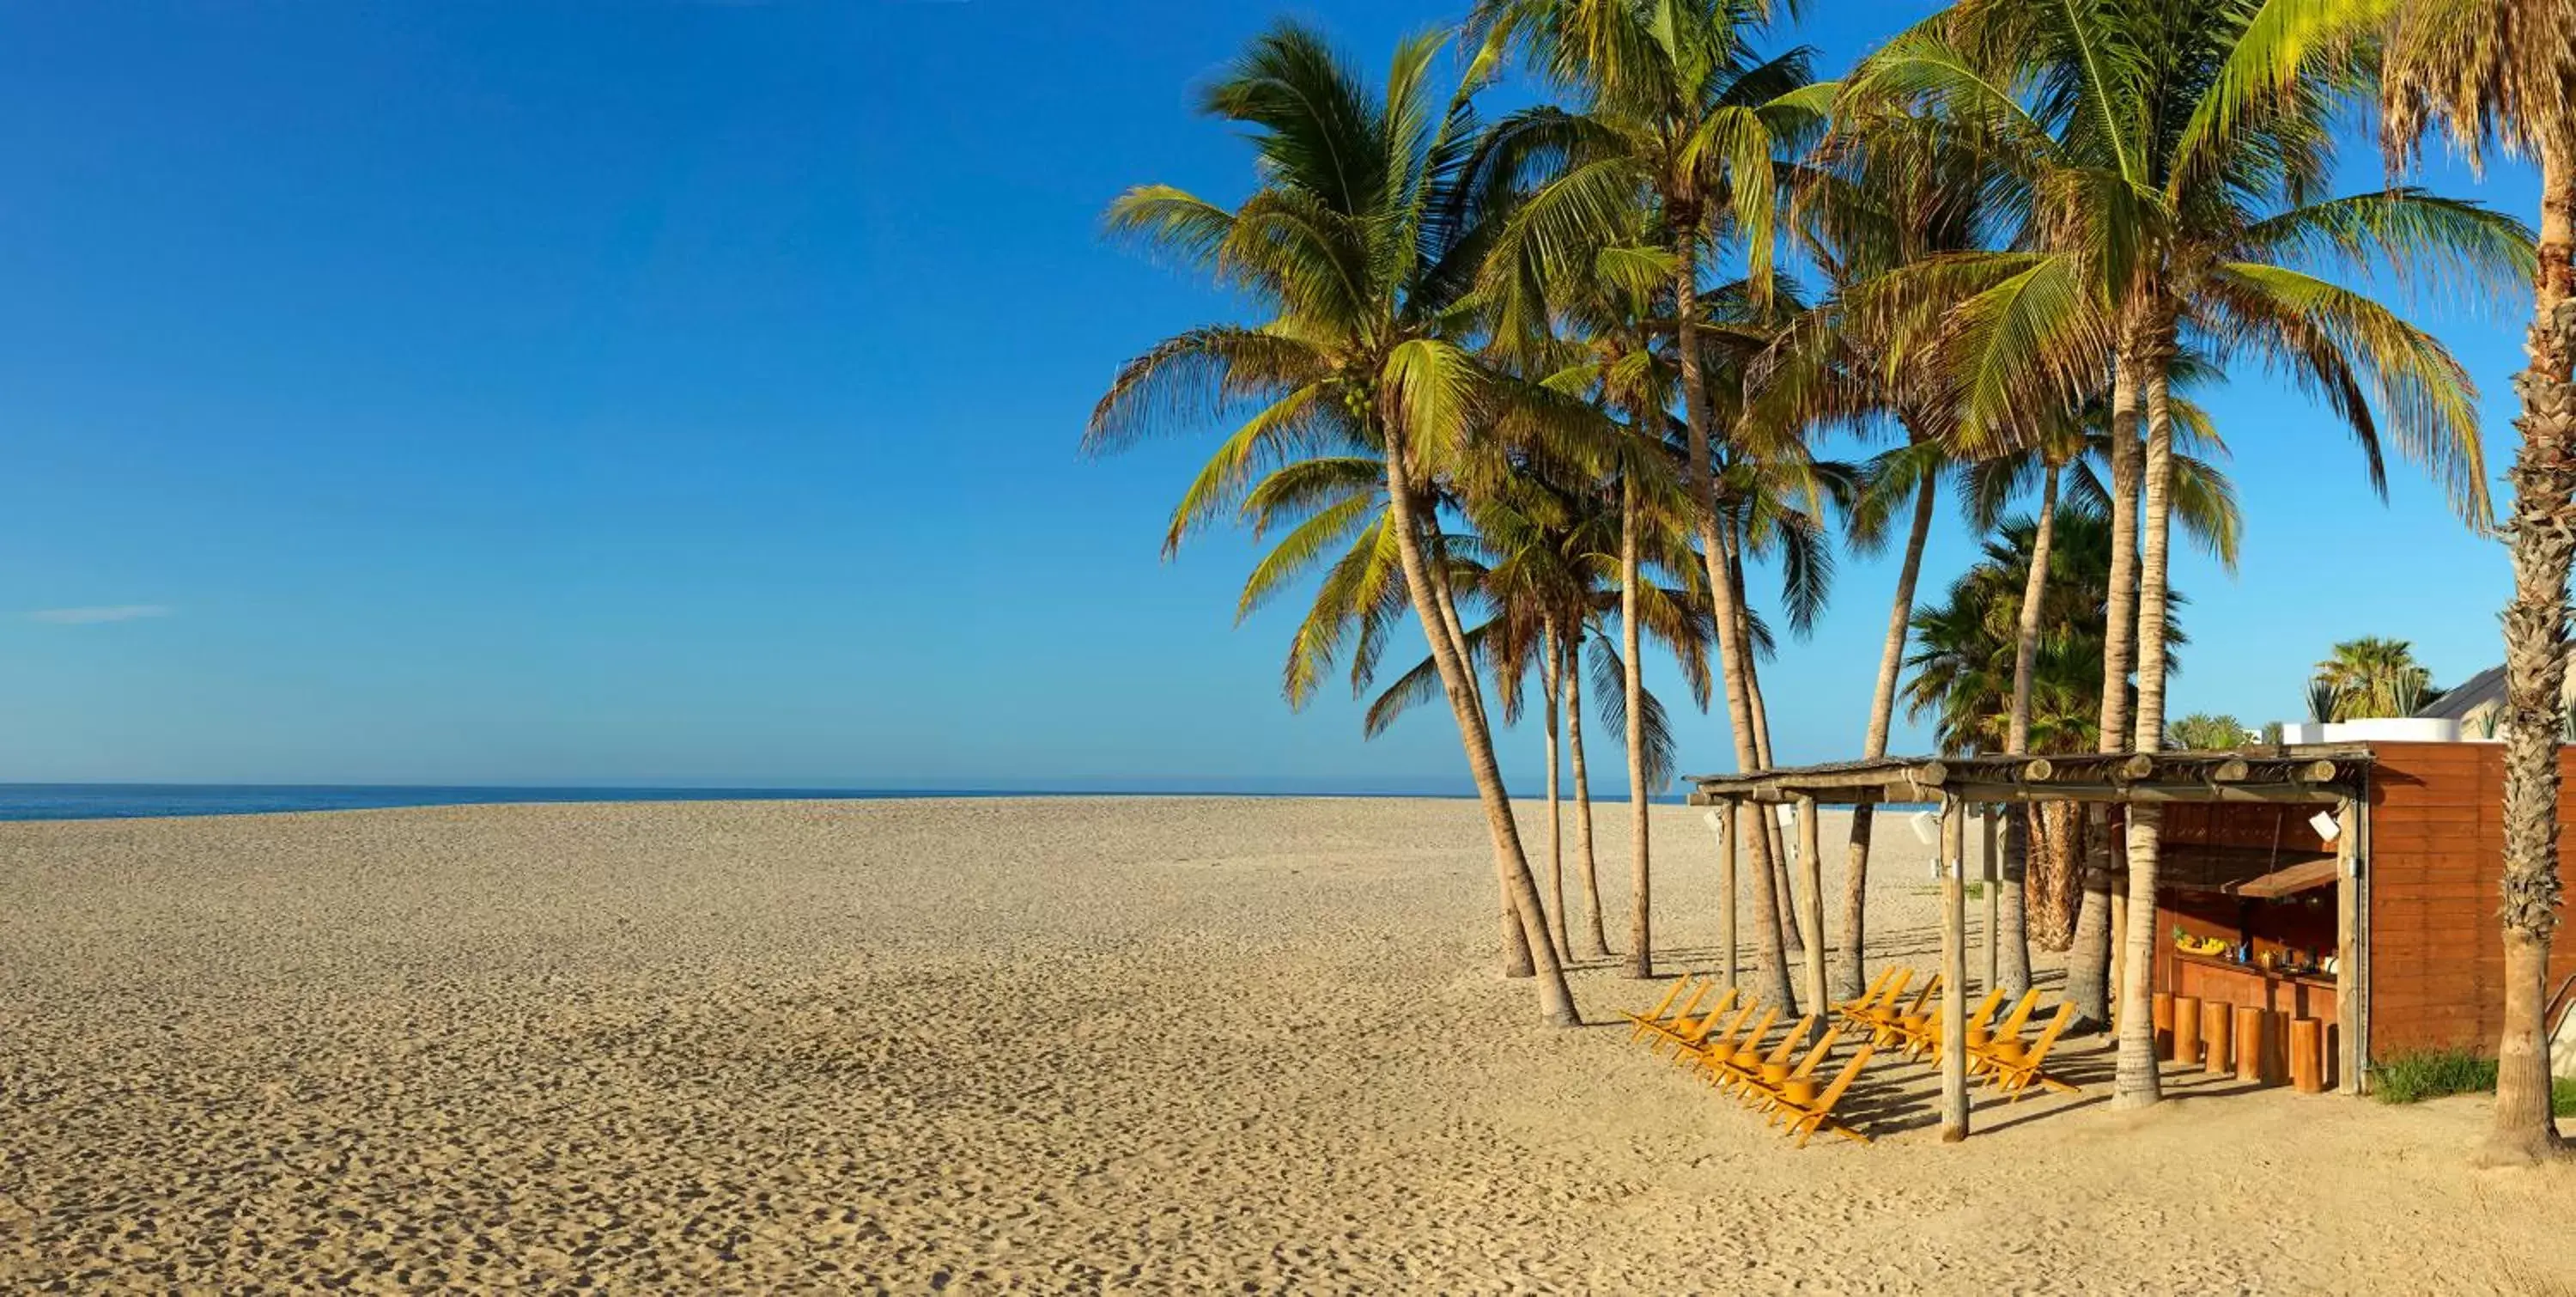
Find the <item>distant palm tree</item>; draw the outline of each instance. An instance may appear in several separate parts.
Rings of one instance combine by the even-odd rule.
[[[1479,447],[1497,436],[1545,435],[1590,414],[1480,363],[1466,336],[1473,323],[1459,308],[1484,244],[1475,201],[1458,183],[1475,131],[1467,97],[1487,73],[1477,66],[1444,104],[1430,84],[1442,41],[1424,36],[1400,45],[1381,92],[1364,85],[1311,30],[1286,22],[1263,34],[1203,95],[1206,112],[1246,127],[1260,159],[1258,188],[1231,210],[1167,185],[1144,185],[1121,196],[1108,211],[1109,226],[1196,267],[1269,314],[1264,323],[1193,328],[1126,364],[1094,412],[1086,445],[1105,452],[1151,433],[1192,429],[1250,410],[1199,479],[1212,506],[1248,482],[1257,466],[1315,454],[1377,459],[1385,484],[1385,530],[1450,703],[1486,816],[1498,876],[1540,984],[1542,1013],[1555,1024],[1579,1021],[1519,837],[1463,636],[1443,605],[1449,577],[1436,565],[1421,484],[1467,469]]]
[[[2313,685],[2332,691],[2334,706],[2326,721],[2412,716],[2430,690],[2431,672],[2415,660],[2409,641],[2377,637],[2364,637],[2335,644],[2328,658],[2318,663],[2312,678]]]
[[[2227,750],[2242,746],[2250,740],[2252,732],[2233,715],[2194,713],[2179,719],[2169,726],[2166,738],[2170,747],[2180,750]]]

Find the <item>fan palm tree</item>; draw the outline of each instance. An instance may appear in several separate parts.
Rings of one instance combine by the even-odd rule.
[[[2551,1071],[2543,1026],[2549,958],[2561,894],[2558,860],[2558,757],[2571,561],[2576,561],[2576,0],[2354,0],[2343,7],[2373,36],[2382,11],[2390,11],[2382,76],[2385,131],[2393,162],[2409,159],[2426,129],[2440,123],[2455,148],[2476,164],[2490,142],[2540,163],[2542,208],[2527,367],[2517,379],[2522,440],[2509,476],[2515,497],[2509,527],[2516,592],[2505,613],[2507,715],[2503,884],[2506,998],[2499,1052],[2499,1091],[2483,1155],[2488,1161],[2534,1161],[2561,1148],[2551,1117]]]
[[[2320,394],[2362,441],[2375,485],[2383,434],[2431,472],[2473,524],[2487,516],[2471,384],[2439,343],[2367,295],[2301,269],[2305,263],[2374,263],[2401,279],[2430,264],[2491,281],[2528,273],[2528,235],[2512,221],[2474,206],[2403,189],[2318,200],[2330,175],[2332,104],[2363,78],[2354,47],[2318,45],[2285,67],[2276,30],[2290,15],[2232,0],[2070,5],[2047,0],[1966,0],[1895,41],[1867,66],[1882,92],[1937,100],[1952,119],[2013,144],[2009,159],[2030,162],[2044,223],[2011,280],[1990,290],[2010,300],[1962,312],[2010,315],[2018,347],[2060,355],[2058,389],[2109,352],[2114,374],[2114,558],[2125,570],[2129,514],[2138,522],[2137,696],[2132,718],[2113,715],[2125,690],[2105,687],[2103,746],[2148,751],[2161,746],[2173,420],[2168,371],[2190,337],[2220,359],[2255,354]],[[2159,1099],[2148,999],[2161,809],[2145,804],[2129,813],[2129,956],[2115,1103],[2133,1107]],[[2126,679],[2123,627],[2113,626],[2105,682]]]
[[[2170,746],[2178,750],[2226,750],[2238,747],[2250,741],[2252,732],[2233,715],[2194,713],[2177,720],[2168,729],[2167,739]]]
[[[1461,305],[1488,232],[1460,179],[1475,133],[1469,96],[1485,75],[1476,67],[1444,105],[1430,83],[1441,41],[1425,36],[1401,44],[1381,92],[1366,88],[1313,31],[1291,23],[1266,31],[1204,94],[1205,111],[1247,128],[1261,162],[1259,187],[1232,209],[1162,184],[1131,189],[1110,207],[1108,225],[1204,271],[1270,314],[1262,324],[1203,326],[1164,341],[1124,366],[1093,414],[1087,446],[1109,451],[1148,433],[1191,428],[1249,410],[1202,477],[1218,499],[1262,466],[1325,450],[1341,458],[1376,458],[1385,483],[1386,531],[1456,721],[1487,819],[1497,869],[1540,983],[1542,1012],[1551,1022],[1572,1026],[1578,1019],[1509,805],[1463,637],[1442,607],[1447,578],[1433,566],[1420,484],[1466,471],[1494,440],[1543,431],[1587,412],[1481,364],[1465,340],[1473,312]]]
[[[1751,47],[1786,0],[1676,0],[1645,6],[1626,0],[1480,0],[1469,26],[1489,56],[1516,47],[1542,76],[1577,99],[1577,111],[1543,109],[1517,115],[1513,127],[1564,159],[1563,172],[1534,195],[1518,218],[1544,260],[1559,261],[1599,242],[1599,231],[1618,228],[1642,200],[1669,250],[1675,353],[1687,429],[1685,467],[1693,503],[1704,510],[1700,545],[1715,613],[1738,765],[1748,769],[1760,764],[1740,597],[1716,515],[1711,455],[1723,434],[1708,396],[1699,277],[1711,254],[1730,237],[1741,245],[1758,296],[1771,285],[1777,158],[1814,115],[1782,99],[1808,80],[1806,50],[1761,60]],[[1768,878],[1774,855],[1768,833],[1754,839],[1757,876]],[[1785,974],[1773,992],[1787,997]]]
[[[2364,717],[2412,716],[2425,699],[2431,680],[2430,671],[2415,660],[2409,641],[2377,637],[2364,637],[2335,644],[2328,658],[2318,663],[2312,678],[2313,684],[2332,691],[2334,713],[2322,719],[2340,721]]]

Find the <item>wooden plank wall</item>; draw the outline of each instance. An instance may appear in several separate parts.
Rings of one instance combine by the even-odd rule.
[[[2502,945],[2498,917],[2500,907],[2502,747],[2492,743],[2424,744],[2375,743],[2371,795],[2369,1051],[2375,1061],[2416,1050],[2456,1047],[2492,1054],[2502,1026]],[[2567,789],[2559,810],[2562,842],[2576,819],[2576,750],[2560,755]],[[2553,951],[2553,984],[2576,970],[2576,931],[2564,930]]]

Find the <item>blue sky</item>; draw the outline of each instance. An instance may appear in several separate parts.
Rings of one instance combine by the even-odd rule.
[[[1189,111],[1190,92],[1277,11],[1206,3],[590,3],[10,6],[0,10],[0,447],[0,780],[525,781],[1457,789],[1466,781],[1447,717],[1427,710],[1371,743],[1338,695],[1291,715],[1275,689],[1289,609],[1231,624],[1248,545],[1221,535],[1161,563],[1161,519],[1206,443],[1168,443],[1098,463],[1075,453],[1085,414],[1117,363],[1163,335],[1225,314],[1221,298],[1099,237],[1102,204],[1141,180],[1235,194],[1248,174],[1242,143]],[[2172,702],[2256,720],[2293,714],[2307,667],[2338,637],[2405,636],[2445,682],[2493,662],[2507,567],[2402,469],[2384,507],[2327,419],[2254,371],[2211,399],[2253,520],[2237,578],[2192,555],[2176,566],[2195,640]],[[1858,747],[1892,567],[1847,561],[1830,617],[1765,677],[1783,759],[1829,759]],[[2425,309],[2485,388],[2491,468],[2507,461],[2520,301]],[[1341,3],[1297,7],[1374,68],[1397,35],[1441,21],[1454,6]],[[1833,6],[1801,32],[1836,70],[1925,4]],[[2436,169],[2431,182],[2526,215],[2537,207],[2527,172]],[[1686,719],[1685,768],[1732,765],[1718,719]],[[1935,592],[1973,550],[1963,526],[1943,523],[1926,566]],[[1538,737],[1504,737],[1515,785],[1536,788]],[[2354,182],[2380,179],[2364,146]]]

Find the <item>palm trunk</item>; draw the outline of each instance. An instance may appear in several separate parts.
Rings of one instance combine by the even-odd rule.
[[[2135,751],[2152,753],[2162,748],[2167,658],[2165,642],[2169,588],[2170,489],[2172,470],[2172,431],[2169,380],[2174,325],[2160,320],[2140,378],[2145,389],[2147,424],[2142,553],[2137,637],[2139,670],[2133,744]],[[2151,1004],[2156,933],[2162,806],[2151,802],[2131,805],[2128,817],[2128,900],[2113,1106],[2133,1109],[2161,1101]]]
[[[2034,843],[2031,889],[2032,938],[2041,948],[2056,952],[2068,951],[2074,931],[2078,891],[2076,880],[2083,817],[2074,803],[2054,802],[2028,806],[2029,826]]]
[[[2006,741],[2006,751],[2019,756],[2029,753],[2033,677],[2049,566],[2053,557],[2054,519],[2062,471],[2055,459],[2046,459],[2030,563],[2017,622],[2013,692]],[[2014,813],[2007,816],[2002,879],[1998,886],[2001,956],[2001,984],[2012,997],[2026,992],[2030,983],[2027,907],[2030,852],[2030,813]]]
[[[2108,753],[2124,751],[2129,740],[2129,678],[2134,644],[2137,508],[2140,469],[2138,358],[2134,340],[2124,333],[2113,384],[2111,456],[2111,552],[2106,594],[2104,668],[2097,751]],[[2110,1021],[2108,976],[2112,935],[2110,924],[2113,846],[2107,809],[2097,804],[2090,808],[2080,901],[2069,959],[2068,994],[2083,1022],[2098,1026]]]
[[[2551,1117],[2552,1083],[2545,1023],[2548,965],[2561,891],[2558,858],[2559,741],[2571,564],[2576,558],[2576,301],[2576,159],[2561,148],[2544,151],[2540,267],[2534,320],[2525,345],[2531,364],[2514,382],[2523,407],[2516,425],[2523,439],[2510,475],[2515,498],[2509,528],[2516,591],[2503,616],[2507,674],[2502,911],[2506,985],[2497,1097],[2479,1160],[2490,1163],[2536,1162],[2563,1149]]]
[[[1488,824],[1499,879],[1512,906],[1506,917],[1516,917],[1520,945],[1533,959],[1543,1014],[1552,1025],[1574,1026],[1581,1022],[1562,968],[1547,938],[1544,910],[1524,853],[1496,759],[1486,718],[1469,677],[1469,667],[1445,630],[1405,464],[1406,450],[1394,419],[1385,420],[1385,455],[1391,517],[1407,585],[1457,723]]]
[[[1772,917],[1785,953],[1792,935],[1803,945],[1809,936],[1798,916],[1804,913],[1796,903],[1789,849],[1779,814],[1768,811],[1758,818],[1768,840],[1777,912]],[[1738,631],[1749,652],[1743,665],[1743,685],[1752,718],[1756,759],[1762,769],[1776,768],[1767,719],[1767,701],[1761,681],[1762,666],[1745,600],[1737,601]],[[1730,542],[1730,562],[1736,591],[1749,590],[1742,561],[1741,547]]]
[[[1430,584],[1433,601],[1438,611],[1437,625],[1464,668],[1468,695],[1481,717],[1485,707],[1481,684],[1455,604],[1447,560],[1446,542],[1434,507],[1421,509],[1414,514],[1428,543],[1424,555],[1434,577]],[[1518,917],[1507,878],[1498,882],[1499,961],[1503,975],[1512,978],[1532,977],[1537,969],[1528,948],[1530,940]],[[1427,636],[1433,627],[1425,625]]]
[[[1651,915],[1650,806],[1645,755],[1639,585],[1642,569],[1639,550],[1639,506],[1633,477],[1623,474],[1621,482],[1621,551],[1620,562],[1623,669],[1631,830],[1632,876],[1629,975],[1642,979],[1654,976]]]
[[[1677,310],[1676,331],[1688,434],[1686,467],[1692,502],[1697,512],[1704,563],[1711,590],[1732,739],[1739,770],[1760,768],[1745,668],[1751,650],[1738,619],[1738,593],[1720,529],[1712,466],[1714,415],[1709,406],[1697,344],[1696,232],[1679,239],[1681,268],[1676,277]],[[1776,926],[1756,923],[1758,989],[1767,1002],[1789,1009],[1794,1003]],[[1772,893],[1771,873],[1774,857],[1769,833],[1747,833],[1759,893]],[[1775,913],[1777,904],[1765,904],[1758,913]]]
[[[1557,676],[1563,660],[1561,633],[1552,621],[1541,634],[1540,682],[1545,701],[1544,724],[1547,765],[1548,844],[1552,932],[1559,961],[1571,960],[1566,907],[1561,801],[1562,750],[1560,736],[1561,697]]]
[[[1890,611],[1862,756],[1865,761],[1885,758],[1922,558],[1936,504],[1938,476],[1926,471],[1917,486],[1913,514]],[[1868,860],[1874,823],[1873,807],[1861,805],[1853,811],[1847,854],[1841,959],[1836,990],[1837,998],[1856,999],[1864,989],[1865,919]]]
[[[1579,878],[1585,905],[1585,930],[1589,944],[1585,955],[1590,958],[1607,957],[1608,952],[1594,845],[1593,819],[1582,727],[1581,661],[1582,629],[1579,625],[1572,640],[1566,645],[1560,674],[1565,700],[1575,805],[1575,825]]]

